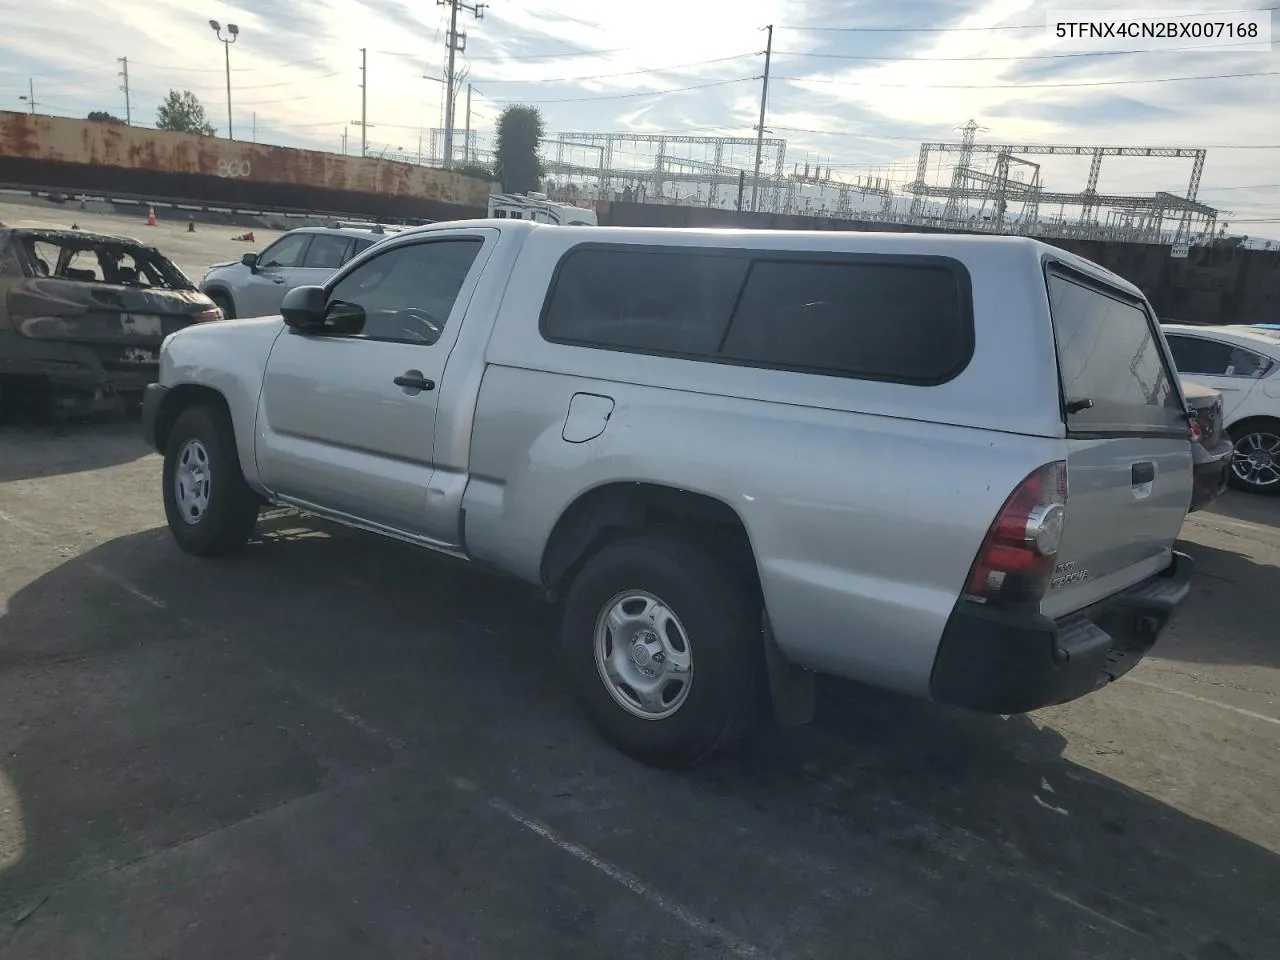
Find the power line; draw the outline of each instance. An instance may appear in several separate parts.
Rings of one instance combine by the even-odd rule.
[[[599,50],[584,50],[577,52],[511,55],[506,54],[498,55],[474,56],[468,55],[466,59],[473,62],[486,61],[531,60],[560,59],[574,57],[593,57],[628,51],[631,48],[614,48]],[[405,58],[417,61],[427,59],[427,54],[416,54],[399,51],[375,50],[374,52],[382,55]]]
[[[498,99],[486,97],[490,102],[502,103],[532,104],[578,102],[637,98],[669,94],[733,84],[758,79],[758,77],[742,77],[737,78],[662,90],[612,95],[577,97],[535,100],[521,99]]]
[[[839,137],[856,137],[865,139],[898,141],[918,144],[929,139],[925,136],[899,136],[851,131],[834,131],[811,128],[802,128],[771,125],[770,129],[780,132],[805,133]],[[1226,150],[1240,149],[1247,150],[1269,150],[1280,149],[1280,144],[1197,144],[1200,148]],[[1180,149],[1180,145],[1151,145],[1153,149]],[[1018,144],[1031,146],[1048,145],[1042,142],[1021,140]]]
[[[1009,62],[1013,61],[1067,59],[1083,57],[1116,56],[1148,53],[1203,52],[1223,51],[1253,44],[1243,43],[1210,48],[1202,47],[1120,51],[1090,51],[1066,53],[1011,56],[900,57],[892,56],[873,56],[819,53],[777,52],[776,56],[816,59],[885,62]],[[1264,55],[1268,51],[1256,51]]]
[[[518,79],[508,80],[482,79],[487,84],[514,84],[576,82],[609,79],[655,73],[667,73],[691,67],[708,65],[761,56],[759,52],[754,51],[749,53],[692,62],[659,68],[650,68],[603,75],[581,75],[573,77]]]
[[[234,68],[231,74],[255,72],[266,70],[282,69],[319,63],[332,63],[332,57],[322,57],[276,64],[272,64],[259,67]],[[207,72],[220,74],[224,72],[222,68],[208,68],[173,66],[151,64],[134,61],[134,67],[142,66],[148,69],[179,72]]]
[[[1280,71],[1155,78],[1145,79],[1032,84],[1026,83],[998,84],[897,84],[820,78],[780,77],[776,79],[797,83],[819,83],[866,87],[916,89],[1028,89],[1041,88],[1056,89],[1076,87],[1087,87],[1146,84],[1185,81],[1196,81],[1280,75]]]

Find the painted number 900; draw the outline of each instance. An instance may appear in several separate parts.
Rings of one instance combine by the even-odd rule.
[[[243,178],[250,176],[250,163],[246,160],[235,160],[219,159],[217,167],[217,176],[223,178]]]

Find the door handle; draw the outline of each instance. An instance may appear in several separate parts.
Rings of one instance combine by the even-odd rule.
[[[402,375],[394,378],[393,384],[406,390],[419,391],[432,391],[435,387],[435,382],[424,377],[421,371],[409,370]]]
[[[1155,477],[1155,465],[1151,462],[1138,462],[1131,465],[1131,482],[1134,487],[1154,482]]]

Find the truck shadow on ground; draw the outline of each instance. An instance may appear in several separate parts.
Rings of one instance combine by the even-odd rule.
[[[1260,563],[1243,554],[1193,542],[1179,542],[1178,548],[1194,558],[1195,568],[1192,593],[1169,630],[1162,636],[1153,654],[1163,658],[1203,664],[1226,664],[1280,669],[1280,644],[1277,639],[1280,616],[1280,566]]]
[[[600,744],[573,708],[552,651],[556,618],[526,587],[452,566],[417,551],[276,511],[260,523],[260,537],[238,558],[213,563],[181,555],[162,529],[117,539],[60,565],[12,594],[0,620],[0,726],[10,743],[0,754],[0,783],[7,782],[20,810],[20,838],[0,875],[0,914],[15,918],[74,876],[94,875],[279,806],[408,751],[409,777],[438,778],[446,768],[547,819],[566,814],[573,831],[609,843],[612,857],[660,889],[707,891],[743,925],[787,932],[785,952],[843,955],[851,937],[881,956],[892,943],[912,955],[1076,957],[1082,955],[1164,956],[1171,952],[1204,960],[1267,956],[1280,934],[1280,858],[1266,849],[1063,758],[1063,736],[1027,717],[1003,719],[962,713],[844,684],[825,684],[816,723],[793,731],[770,731],[706,769],[678,775],[641,768]],[[397,811],[396,836],[412,839],[435,830],[431,806]],[[527,956],[556,956],[556,937],[534,929],[540,948]],[[555,877],[528,877],[533,899]],[[372,863],[395,855],[389,848],[363,852]],[[369,902],[368,890],[351,889],[350,901]],[[376,910],[359,921],[377,927]]]

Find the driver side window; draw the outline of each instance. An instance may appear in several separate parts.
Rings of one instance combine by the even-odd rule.
[[[290,234],[282,238],[265,250],[258,260],[258,266],[262,268],[286,267],[294,267],[299,265],[306,247],[311,238],[310,234]]]
[[[330,291],[324,331],[330,335],[360,337],[376,340],[432,345],[440,338],[458,295],[482,244],[480,238],[459,238],[397,246],[362,264],[339,281]]]

